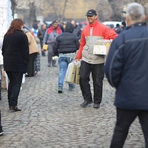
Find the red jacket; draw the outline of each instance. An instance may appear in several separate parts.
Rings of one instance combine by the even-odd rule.
[[[56,32],[59,34],[63,33],[62,32],[61,28],[59,26],[56,28]],[[48,28],[47,31],[48,33],[55,32],[53,30],[53,26],[52,26]]]
[[[105,25],[99,22],[98,21],[97,19],[93,24],[89,24],[82,30],[80,43],[80,47],[76,55],[76,59],[81,59],[82,57],[82,53],[83,47],[84,47],[86,43],[85,38],[86,36],[90,36],[90,30],[92,26],[93,28],[92,36],[101,36],[105,38],[103,39],[114,39],[118,34],[112,30],[112,29]]]

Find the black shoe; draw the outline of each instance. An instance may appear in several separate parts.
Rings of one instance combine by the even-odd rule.
[[[20,109],[16,106],[10,106],[9,109],[12,113],[13,112],[21,111],[21,109]]]
[[[25,77],[33,77],[35,75],[30,75],[26,74]]]
[[[52,64],[48,63],[48,67],[51,67],[51,65]]]
[[[85,101],[81,104],[79,105],[84,108],[90,106],[91,103],[92,105],[92,100],[91,102]]]
[[[76,87],[74,86],[69,86],[69,91],[74,91],[72,90]]]
[[[42,53],[42,56],[46,56],[45,53]]]
[[[60,86],[58,88],[58,93],[62,93],[63,92],[63,88],[64,87]]]
[[[52,67],[57,67],[57,65],[53,64]]]
[[[93,108],[94,108],[98,109],[100,106],[100,104],[95,104],[94,102]]]

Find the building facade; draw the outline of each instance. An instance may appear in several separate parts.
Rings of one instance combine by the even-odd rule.
[[[0,47],[3,40],[4,35],[6,32],[9,26],[11,21],[12,21],[13,17],[12,17],[11,2],[10,0],[0,0]]]

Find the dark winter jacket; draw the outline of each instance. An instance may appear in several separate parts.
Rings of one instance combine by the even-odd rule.
[[[29,56],[29,50],[28,41],[27,37],[24,32],[20,30],[16,30],[13,34],[7,35],[9,34],[5,34],[3,42],[2,51],[3,56],[4,60],[4,70],[6,71],[23,72],[25,73],[27,69],[27,65]]]
[[[77,25],[76,25],[73,32],[78,38],[80,41],[81,35],[81,30],[79,26]]]
[[[145,23],[136,23],[125,30],[119,34],[119,35],[113,42],[110,49],[105,66],[105,72],[108,80],[111,85],[116,88],[115,105],[117,107],[125,109],[127,109],[148,110],[148,28]]]
[[[54,52],[56,56],[57,55],[60,53],[72,53],[76,52],[79,48],[80,45],[78,39],[74,33],[73,32],[73,25],[71,23],[67,23],[66,25],[65,32],[58,36],[56,40]]]
[[[38,31],[37,35],[40,40],[43,41],[44,36],[46,31],[46,29],[42,29],[42,28]]]

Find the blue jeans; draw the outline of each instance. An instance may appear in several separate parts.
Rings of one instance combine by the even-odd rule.
[[[72,58],[68,57],[62,57],[64,56],[58,58],[59,69],[59,73],[58,86],[62,86],[63,88],[64,79],[68,65],[72,60]],[[69,87],[73,87],[75,85],[73,84],[69,84]]]

